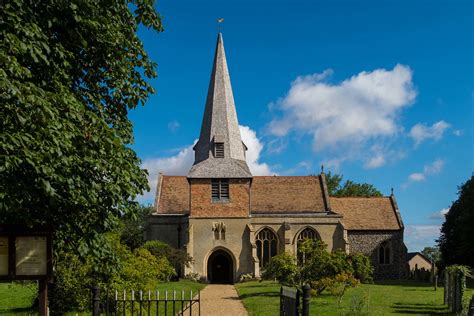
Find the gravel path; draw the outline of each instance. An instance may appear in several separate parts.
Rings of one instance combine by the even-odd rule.
[[[201,316],[248,316],[247,312],[238,296],[237,292],[233,285],[208,284],[201,292]],[[194,307],[193,310],[193,315],[199,315],[194,313]]]

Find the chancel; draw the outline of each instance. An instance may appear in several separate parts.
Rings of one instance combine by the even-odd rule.
[[[285,252],[296,254],[299,244],[306,239],[320,239],[327,245],[329,251],[340,249],[349,253],[363,253],[370,257],[373,265],[375,279],[406,277],[406,249],[403,239],[404,226],[394,195],[383,197],[329,197],[324,171],[315,176],[253,176],[246,162],[247,147],[241,139],[237,115],[225,53],[222,34],[219,32],[199,139],[194,147],[195,161],[187,176],[159,175],[153,214],[149,218],[146,230],[146,238],[150,240],[160,240],[174,247],[185,249],[194,261],[189,267],[181,267],[181,274],[199,274],[203,280],[213,283],[235,283],[242,275],[250,274],[258,279],[262,270],[273,256]]]

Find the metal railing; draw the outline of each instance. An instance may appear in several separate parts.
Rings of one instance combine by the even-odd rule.
[[[106,292],[105,299],[101,298],[100,290],[97,286],[92,289],[92,306],[93,316],[106,315],[158,315],[184,315],[185,312],[188,315],[200,315],[200,292],[194,293],[191,289],[189,292],[181,291],[143,291],[122,291]]]

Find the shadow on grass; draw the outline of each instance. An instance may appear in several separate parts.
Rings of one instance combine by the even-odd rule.
[[[0,309],[0,313],[23,313],[27,312],[30,313],[34,313],[35,311],[30,307],[22,307],[20,308],[16,308]]]
[[[403,279],[405,280],[383,280],[375,281],[374,283],[375,285],[386,286],[386,285],[391,286],[398,286],[415,287],[434,288],[433,284],[426,282],[414,281],[416,280]]]
[[[437,305],[417,303],[405,304],[407,303],[394,303],[391,307],[393,308],[395,313],[400,314],[414,314],[423,315],[421,314],[430,315],[453,315],[445,306],[441,305]]]
[[[254,293],[244,294],[239,295],[239,298],[242,299],[254,297],[275,297],[279,297],[280,295],[279,293],[271,292],[252,292]]]

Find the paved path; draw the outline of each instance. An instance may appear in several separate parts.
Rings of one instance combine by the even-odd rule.
[[[233,285],[208,284],[201,292],[201,316],[249,316],[241,301]]]

